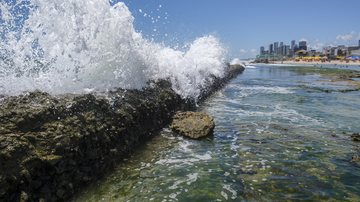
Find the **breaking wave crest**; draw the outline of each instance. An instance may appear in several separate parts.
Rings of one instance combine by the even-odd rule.
[[[196,98],[200,93],[200,89],[206,85],[209,75],[222,76],[225,68],[224,62],[226,52],[217,38],[210,35],[198,38],[184,51],[174,49],[145,38],[134,27],[134,18],[125,4],[121,2],[112,5],[106,0],[87,1],[77,0],[52,1],[48,0],[23,0],[13,4],[4,2],[0,2],[0,94],[17,94],[38,89],[54,94],[65,93],[81,93],[89,90],[102,91],[110,90],[117,87],[126,88],[142,88],[148,80],[161,79],[169,79],[172,83],[174,90],[184,97],[191,97]]]

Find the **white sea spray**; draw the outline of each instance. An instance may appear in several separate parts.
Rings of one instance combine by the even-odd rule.
[[[14,5],[4,2],[0,2],[1,14],[0,25],[2,29],[0,35],[0,94],[17,94],[38,89],[54,94],[71,92],[76,93],[83,93],[90,89],[97,91],[106,91],[117,87],[126,88],[141,88],[151,79],[169,79],[175,91],[184,97],[191,97],[196,98],[200,93],[200,89],[206,85],[209,75],[222,76],[225,68],[224,61],[226,52],[217,38],[210,35],[198,38],[191,43],[186,50],[179,50],[157,43],[143,37],[141,33],[134,28],[134,18],[125,4],[121,2],[112,5],[106,0],[65,0],[61,1],[39,0],[23,1],[19,0]],[[13,8],[20,5],[26,11],[14,13]],[[19,20],[18,15],[23,15],[21,19],[25,19],[21,27],[15,25]]]

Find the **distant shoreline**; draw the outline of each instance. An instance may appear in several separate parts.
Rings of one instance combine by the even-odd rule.
[[[360,62],[348,61],[350,62],[342,61],[338,61],[336,60],[324,62],[318,61],[306,62],[308,61],[297,61],[288,60],[284,61],[274,61],[273,64],[282,64],[299,65],[313,65],[317,66],[326,65],[332,65],[349,66],[360,66]]]

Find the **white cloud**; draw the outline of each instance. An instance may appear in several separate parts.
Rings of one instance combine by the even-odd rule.
[[[357,32],[353,31],[345,34],[340,34],[336,36],[336,40],[327,41],[323,41],[319,39],[312,40],[312,39],[309,40],[303,37],[298,41],[306,41],[309,48],[310,49],[320,51],[325,47],[332,46],[344,45],[351,46],[359,44],[357,40],[360,40],[360,32]]]
[[[360,33],[357,33],[353,31],[352,32],[345,34],[341,34],[336,37],[337,40],[347,41],[356,40],[354,39],[359,39],[360,37]]]
[[[251,49],[250,51],[253,55],[255,53],[256,54],[257,53],[257,49]]]
[[[240,49],[240,54],[246,54],[248,52],[244,49]]]

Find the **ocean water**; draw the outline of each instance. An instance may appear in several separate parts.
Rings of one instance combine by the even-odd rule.
[[[225,62],[226,52],[218,38],[211,35],[201,36],[185,46],[177,44],[172,46],[153,42],[153,38],[145,38],[134,26],[134,18],[126,5],[122,1],[113,5],[107,0],[86,1],[82,0],[66,0],[62,1],[44,0],[27,0],[9,1],[0,1],[0,94],[19,94],[37,89],[54,94],[65,93],[81,93],[95,91],[106,91],[117,87],[126,88],[142,88],[148,80],[168,79],[172,82],[173,88],[176,92],[184,97],[198,98],[201,89],[208,83],[209,75],[222,76],[226,67]],[[173,48],[177,46],[182,48]]]
[[[116,171],[88,188],[76,197],[73,201],[205,201],[294,201],[298,200],[317,201],[360,201],[360,165],[351,161],[352,155],[360,153],[360,144],[351,140],[350,135],[355,132],[360,132],[360,91],[344,93],[335,92],[327,93],[319,90],[320,88],[333,89],[352,88],[345,83],[335,83],[316,75],[296,72],[293,67],[279,66],[255,66],[247,69],[222,90],[218,92],[204,103],[198,110],[208,112],[214,117],[216,124],[213,136],[202,140],[192,140],[181,137],[167,129],[141,147],[127,160],[120,162]]]

